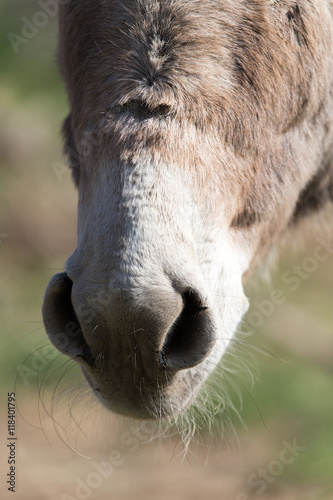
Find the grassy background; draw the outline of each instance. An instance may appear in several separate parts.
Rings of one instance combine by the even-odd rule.
[[[68,111],[64,89],[58,75],[56,64],[56,19],[51,19],[16,55],[7,37],[9,31],[20,35],[24,16],[30,20],[40,8],[36,1],[2,0],[0,7],[0,249],[1,271],[0,305],[1,325],[0,348],[0,378],[1,402],[6,408],[6,394],[16,387],[24,397],[31,395],[31,407],[25,407],[25,412],[34,411],[33,395],[38,391],[37,373],[29,370],[40,363],[41,373],[44,365],[34,352],[48,343],[41,321],[40,308],[45,287],[54,272],[62,270],[65,261],[75,247],[76,207],[77,195],[72,185],[69,173],[65,171],[60,176],[53,163],[64,164],[61,150],[60,125]],[[295,293],[282,282],[281,276],[295,264],[302,265],[308,256],[312,256],[315,244],[310,242],[301,253],[284,255],[278,272],[274,273],[271,284],[251,292],[251,299],[260,303],[268,297],[273,287],[281,290],[286,298],[284,304],[277,306],[246,341],[252,344],[241,344],[233,365],[252,362],[249,353],[253,353],[259,374],[253,388],[249,376],[238,377],[236,372],[234,381],[242,394],[242,406],[235,400],[247,429],[238,424],[240,436],[254,436],[268,447],[273,446],[272,457],[279,453],[282,441],[295,439],[307,449],[298,460],[281,474],[267,490],[278,495],[281,488],[322,486],[320,492],[310,498],[331,498],[333,459],[333,399],[332,395],[333,373],[333,256],[303,280]],[[214,426],[217,434],[224,421],[224,413],[217,413]],[[256,448],[247,459],[257,464]],[[28,367],[23,376],[18,375],[19,366]],[[203,424],[203,440],[207,430]]]

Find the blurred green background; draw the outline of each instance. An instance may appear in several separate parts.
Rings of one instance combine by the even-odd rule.
[[[1,265],[0,312],[1,316],[0,361],[1,401],[6,408],[6,394],[15,388],[25,396],[36,393],[38,386],[31,368],[31,353],[48,343],[41,321],[40,309],[45,288],[52,275],[63,267],[65,261],[75,247],[77,195],[62,155],[60,128],[68,110],[65,92],[56,67],[56,18],[49,17],[47,24],[15,53],[7,33],[21,34],[25,18],[30,19],[42,8],[33,0],[1,0],[0,11],[0,255]],[[234,418],[240,437],[255,435],[261,443],[265,443],[279,453],[282,440],[295,440],[307,450],[267,487],[268,498],[281,498],[279,491],[296,488],[319,488],[310,498],[332,498],[333,437],[333,255],[325,262],[318,263],[294,292],[283,280],[283,275],[291,270],[293,265],[307,266],[317,244],[309,238],[309,243],[298,253],[284,252],[278,272],[274,271],[270,285],[256,287],[250,291],[253,311],[261,311],[262,321],[256,316],[256,328],[250,328],[246,320],[240,331],[254,330],[252,336],[239,337],[237,353],[227,361],[235,367],[255,363],[257,369],[251,368],[257,379],[253,387],[249,375],[235,372],[222,382],[219,378],[214,385],[226,384],[248,430]],[[285,300],[271,311],[266,302],[274,288],[280,290]],[[216,412],[213,431],[218,435],[225,417],[223,412]],[[203,420],[200,424],[203,440],[209,429]],[[241,394],[242,404],[237,401],[233,385],[237,386]],[[29,367],[23,377],[17,374],[21,365]],[[36,356],[32,362],[38,364]]]

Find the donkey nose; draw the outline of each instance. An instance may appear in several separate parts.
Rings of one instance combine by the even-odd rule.
[[[172,290],[174,299],[168,300],[164,292],[160,297],[156,289],[149,296],[149,292],[140,290],[119,290],[110,294],[109,304],[96,308],[94,322],[100,326],[98,336],[94,332],[93,323],[87,324],[84,315],[80,314],[81,309],[79,301],[80,293],[76,298],[75,287],[65,272],[53,277],[46,290],[43,306],[43,318],[47,334],[54,345],[62,352],[70,357],[93,365],[95,357],[108,345],[112,345],[108,352],[112,352],[112,358],[119,356],[131,356],[134,350],[140,350],[144,366],[148,366],[152,369],[166,370],[172,372],[190,368],[197,365],[204,360],[212,349],[216,340],[214,323],[211,311],[199,292],[187,286],[180,292]]]

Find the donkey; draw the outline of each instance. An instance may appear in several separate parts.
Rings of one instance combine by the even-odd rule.
[[[94,392],[107,408],[119,413],[142,418],[159,418],[180,413],[192,403],[201,387],[223,355],[249,304],[242,287],[245,279],[286,233],[307,217],[333,205],[333,0],[71,0],[60,3],[60,31],[59,58],[70,101],[70,114],[64,124],[65,147],[79,194],[77,248],[66,263],[65,272],[53,276],[44,295],[43,319],[50,341],[63,353],[79,363]]]

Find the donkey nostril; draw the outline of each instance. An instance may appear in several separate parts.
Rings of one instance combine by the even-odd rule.
[[[80,324],[73,307],[71,299],[71,295],[73,283],[66,273],[61,273],[54,276],[51,280],[45,292],[42,314],[46,331],[51,341],[59,351],[74,359],[83,361],[90,365],[94,365],[94,359],[92,354],[83,334]]]
[[[167,335],[159,356],[159,361],[162,368],[174,370],[179,370],[189,368],[197,365],[206,357],[213,347],[215,340],[215,331],[209,308],[203,303],[198,293],[189,288],[183,295],[183,308],[181,313],[172,326]]]

